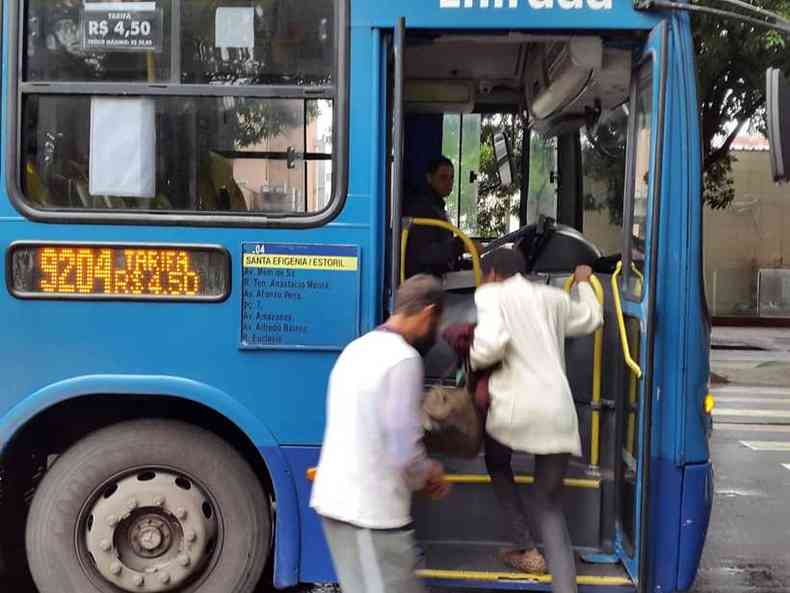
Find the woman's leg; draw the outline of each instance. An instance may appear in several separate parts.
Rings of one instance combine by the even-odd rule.
[[[562,509],[561,498],[564,477],[567,469],[569,458],[569,454],[535,455],[535,519],[539,527],[544,546],[544,551],[552,578],[552,593],[573,593],[577,592],[575,557],[564,514]]]
[[[529,525],[527,515],[522,498],[518,491],[511,465],[512,455],[512,450],[486,434],[485,439],[485,457],[486,467],[491,479],[494,491],[498,502],[503,511],[511,533],[511,538],[514,545],[527,551],[535,549],[535,545]]]

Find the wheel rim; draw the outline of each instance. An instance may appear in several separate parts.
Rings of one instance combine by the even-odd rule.
[[[171,470],[145,469],[106,482],[85,508],[80,519],[81,543],[87,553],[94,571],[102,578],[123,591],[136,592],[161,592],[174,591],[204,574],[215,549],[221,529],[215,506],[207,493],[196,481],[185,475]]]

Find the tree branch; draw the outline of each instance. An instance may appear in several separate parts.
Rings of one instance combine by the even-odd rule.
[[[714,150],[705,158],[703,170],[706,171],[714,164],[723,158],[728,154],[733,143],[746,124],[756,112],[755,108],[751,114],[745,116],[741,119],[736,127],[728,136],[720,147]]]

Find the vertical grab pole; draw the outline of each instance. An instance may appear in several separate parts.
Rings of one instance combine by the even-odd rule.
[[[405,27],[405,19],[401,17],[396,24],[393,40],[394,69],[393,114],[393,167],[390,210],[391,214],[391,265],[390,292],[390,312],[394,311],[395,294],[400,282],[401,272],[400,268],[401,258],[401,226],[403,195],[403,167],[404,123],[403,118]]]
[[[602,388],[603,339],[603,325],[594,334],[593,371],[592,398],[590,465],[596,468],[599,464],[600,452],[600,412]],[[590,276],[590,282],[599,303],[603,306],[604,302],[604,289],[595,275]],[[565,283],[564,287],[566,292],[570,293],[575,281],[572,274]]]

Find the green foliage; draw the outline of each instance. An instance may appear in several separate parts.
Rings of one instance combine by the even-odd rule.
[[[518,216],[522,177],[519,165],[521,161],[523,133],[527,124],[517,114],[493,114],[483,116],[481,126],[480,177],[479,191],[477,199],[477,209],[478,235],[485,237],[498,237],[508,233],[511,217]],[[505,132],[510,142],[513,164],[513,184],[508,187],[501,186],[498,169],[493,147],[493,136],[500,131]]]
[[[775,65],[790,71],[790,50],[787,37],[766,29],[728,19],[706,16],[695,16],[693,20],[693,34],[697,60],[701,125],[704,156],[704,201],[714,208],[724,208],[735,199],[731,173],[732,167],[731,146],[739,132],[749,126],[764,130],[765,84],[765,69]],[[754,0],[753,5],[790,17],[790,0]]]
[[[583,174],[585,182],[584,210],[599,210],[608,209],[609,223],[614,226],[623,226],[623,202],[625,177],[626,143],[628,120],[625,112],[621,111],[596,126],[594,135],[583,135],[582,145],[583,155]],[[591,181],[604,188],[603,195],[597,197],[588,189]]]
[[[233,128],[231,135],[240,147],[254,146],[264,140],[286,134],[289,130],[302,127],[312,121],[319,113],[318,103],[314,101],[305,102],[307,111],[303,111],[302,104],[291,100],[265,100],[245,98],[234,98],[234,106],[231,112],[231,124]]]

